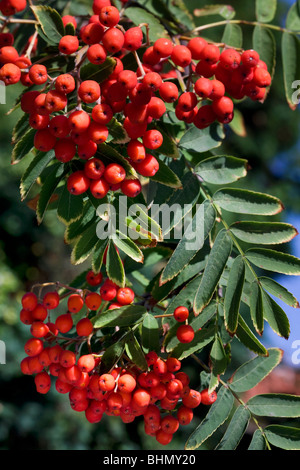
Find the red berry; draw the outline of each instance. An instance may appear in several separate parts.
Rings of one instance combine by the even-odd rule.
[[[177,431],[179,427],[179,423],[178,419],[171,415],[164,417],[161,422],[161,430],[165,433],[173,435],[171,434],[173,434]]]
[[[248,67],[253,67],[257,66],[258,62],[259,62],[260,58],[259,54],[254,50],[247,50],[243,52],[241,56],[241,60],[244,65]]]
[[[202,98],[206,98],[209,97],[212,92],[213,87],[212,80],[206,79],[208,78],[200,77],[196,82],[194,86],[195,92],[195,93]]]
[[[159,163],[157,159],[153,156],[147,153],[145,159],[140,162],[136,163],[134,166],[137,172],[141,175],[145,177],[150,177],[155,175],[159,169]]]
[[[99,99],[101,92],[99,84],[96,81],[92,80],[86,80],[82,82],[81,83],[78,89],[78,94],[82,101],[86,103],[93,103],[97,101]]]
[[[67,73],[60,75],[56,78],[55,83],[55,89],[60,92],[66,94],[68,94],[74,91],[76,85],[75,80],[73,76]]]
[[[159,56],[159,58],[165,58],[170,56],[171,55],[174,48],[172,41],[166,38],[158,38],[154,43],[153,48],[153,52]]]
[[[66,35],[60,39],[58,47],[60,52],[64,54],[68,55],[72,54],[78,50],[79,44],[78,36]]]
[[[177,330],[176,335],[178,339],[181,343],[190,343],[194,338],[195,333],[191,325],[180,325]]]
[[[104,32],[104,26],[100,23],[95,23],[93,22],[83,26],[80,30],[80,35],[83,42],[88,45],[92,45],[97,44],[102,40]]]
[[[71,294],[68,299],[67,303],[69,312],[72,313],[76,313],[80,311],[84,304],[84,302],[83,297],[78,294]]]
[[[79,133],[81,133],[85,132],[88,128],[90,124],[90,117],[88,113],[82,110],[74,110],[69,116],[69,121],[71,129]]]
[[[67,333],[72,329],[73,325],[73,321],[72,317],[70,313],[64,313],[66,314],[62,314],[57,317],[55,323],[55,327],[62,333]]]
[[[37,391],[40,393],[45,394],[50,390],[51,384],[51,379],[48,373],[46,372],[40,372],[35,376],[34,380],[36,387]]]
[[[186,46],[182,45],[175,45],[173,49],[171,56],[171,59],[174,63],[176,65],[184,68],[191,64],[192,56],[191,52]]]
[[[90,319],[86,318],[80,319],[76,326],[76,330],[78,335],[81,336],[89,336],[93,331],[93,324]]]
[[[31,338],[25,343],[24,347],[25,353],[29,356],[36,356],[40,354],[43,349],[43,343],[41,339],[37,338]]]
[[[85,299],[85,303],[87,307],[91,310],[97,310],[100,306],[102,301],[101,296],[97,293],[90,293],[86,295]]]
[[[111,107],[107,104],[105,103],[101,103],[103,104],[98,104],[92,108],[92,117],[94,121],[100,124],[104,125],[108,124],[111,120],[113,116],[113,112]]]
[[[215,121],[217,117],[211,105],[205,105],[200,107],[195,117],[194,118],[193,122],[196,127],[200,129],[203,129],[209,126]]]
[[[149,392],[146,390],[142,388],[141,388],[134,391],[132,397],[132,402],[133,406],[144,407],[148,406],[150,403],[151,396]]]
[[[79,358],[77,363],[80,370],[84,372],[91,372],[94,368],[96,364],[96,362],[94,356],[91,354],[88,354],[84,355]]]
[[[123,287],[125,288],[119,288],[117,292],[116,299],[119,304],[123,305],[127,305],[131,304],[134,300],[135,295],[133,290],[132,289],[128,287]]]
[[[220,64],[226,69],[232,70],[237,68],[239,65],[241,61],[241,54],[233,48],[228,48],[230,49],[224,49],[221,54],[220,57]]]
[[[128,374],[125,373],[123,376],[122,374],[118,380],[118,389],[123,392],[129,393],[133,392],[136,387],[136,381],[134,377],[132,375]]]
[[[102,45],[98,43],[97,43],[90,45],[90,46],[87,52],[87,58],[91,63],[95,65],[99,65],[105,62],[107,55],[106,51]]]
[[[39,85],[44,84],[48,79],[48,74],[47,69],[44,65],[40,64],[34,64],[36,65],[32,65],[29,71],[29,76],[31,80],[34,84]]]
[[[131,27],[125,32],[124,37],[124,46],[123,44],[124,49],[132,51],[138,50],[142,45],[143,39],[143,34],[141,28],[137,27]]]
[[[190,39],[187,45],[187,46],[191,52],[193,60],[200,60],[201,58],[201,54],[205,46],[207,46],[207,41],[204,39],[200,37],[197,37]]]
[[[115,285],[114,284],[107,281],[101,286],[100,290],[100,294],[103,300],[105,301],[109,301],[113,300],[116,296],[117,292],[117,289]]]
[[[108,129],[105,125],[97,123],[98,122],[91,122],[87,130],[88,130],[88,135],[90,139],[98,145],[106,141],[107,138],[109,133]]]
[[[56,137],[52,135],[48,129],[48,128],[44,129],[41,129],[36,131],[34,138],[34,147],[42,152],[47,152],[53,149],[56,143]]]
[[[271,76],[269,72],[263,68],[261,67],[256,67],[254,71],[253,82],[256,86],[265,88],[266,87],[270,86],[271,82]]]
[[[157,431],[155,435],[157,442],[158,442],[162,445],[167,445],[172,441],[173,435],[174,434],[168,433],[167,433],[161,429]]]
[[[191,92],[185,92],[180,95],[176,108],[180,108],[181,110],[185,112],[193,110],[197,104],[197,97],[195,93]],[[198,81],[199,83],[199,80],[207,80],[209,83],[210,81],[206,79],[199,79]],[[195,88],[196,93],[196,86],[197,82],[196,81]]]
[[[178,91],[178,87],[173,82],[169,82],[165,81],[167,82],[163,82],[159,89],[159,93],[161,97],[165,102],[170,103],[177,101],[179,92]]]
[[[47,309],[54,309],[58,307],[60,300],[59,294],[55,291],[51,292],[49,292],[44,295],[43,300],[43,306]]]
[[[149,149],[155,150],[162,146],[163,141],[163,137],[160,131],[156,130],[157,129],[153,129],[145,132],[143,136],[143,142],[144,146],[148,149]]]
[[[158,356],[156,352],[154,351],[150,351],[150,352],[146,354],[145,358],[146,358],[147,363],[149,366],[154,364],[158,358]]]
[[[23,309],[29,311],[33,311],[36,307],[38,303],[38,301],[37,297],[34,293],[30,292],[24,294],[21,300],[22,305]]]
[[[143,160],[146,156],[146,151],[145,147],[141,142],[136,139],[132,139],[127,145],[127,153],[129,158],[134,162],[138,162]]]
[[[120,17],[119,12],[117,8],[113,6],[104,6],[100,11],[99,18],[101,23],[107,27],[111,28],[117,25],[119,21]]]
[[[115,163],[111,163],[105,168],[104,175],[105,180],[110,184],[116,184],[120,183],[124,180],[126,176],[126,172],[124,168],[120,165]]]
[[[0,80],[4,82],[6,86],[11,85],[18,83],[21,77],[21,73],[20,68],[16,65],[9,63],[7,63],[2,66],[0,70]]]
[[[182,401],[183,405],[189,408],[196,408],[201,402],[201,393],[195,390],[191,389],[190,388],[184,396],[183,395]]]
[[[173,373],[179,371],[181,367],[181,362],[177,359],[173,357],[168,357],[166,361],[168,371]]]
[[[181,306],[179,306],[174,310],[173,315],[176,321],[181,322],[183,322],[187,320],[189,316],[189,311],[187,307]]]
[[[90,185],[90,181],[83,171],[79,170],[77,170],[68,177],[67,184],[67,188],[70,193],[75,195],[79,195],[82,194],[88,190]]]
[[[124,195],[131,198],[135,198],[142,191],[142,187],[140,182],[138,179],[134,179],[128,180],[125,179],[121,184],[121,190]]]
[[[217,392],[215,391],[211,392],[209,395],[208,390],[209,389],[205,389],[201,391],[201,403],[203,403],[205,405],[210,405],[214,403],[217,399]]]
[[[101,273],[96,274],[91,270],[87,272],[86,276],[86,280],[89,285],[93,286],[97,286],[101,284],[103,278],[103,274]]]
[[[72,139],[69,137],[65,137],[57,141],[54,148],[55,156],[58,160],[64,163],[68,162],[72,160],[76,154],[76,146]]]
[[[112,53],[110,54],[115,54],[121,50],[124,44],[124,35],[122,31],[115,27],[114,27],[107,29],[102,38],[102,41],[103,45],[107,52]]]
[[[63,17],[62,15],[62,20],[65,27],[68,24],[72,24],[76,30],[77,26],[77,22],[74,16],[70,15],[64,15]]]
[[[48,334],[49,330],[49,329],[46,324],[41,321],[33,321],[33,322],[30,329],[30,333],[31,333],[33,337],[39,338],[43,338],[44,337]]]
[[[95,180],[91,180],[90,185],[90,189],[91,193],[96,199],[100,199],[104,198],[110,189],[109,183],[102,177],[99,179]]]
[[[222,118],[229,115],[233,112],[234,106],[233,102],[230,97],[224,96],[223,97],[213,101],[212,107],[217,116]]]
[[[161,377],[165,375],[168,371],[166,361],[160,358],[159,357],[153,365],[153,370],[157,375]]]
[[[187,425],[192,421],[193,417],[193,410],[183,405],[178,408],[177,415],[178,420],[180,425]]]
[[[201,53],[201,59],[205,61],[210,64],[214,64],[218,62],[220,58],[220,51],[218,47],[212,44],[207,44],[209,45],[205,46]]]
[[[114,377],[110,374],[102,374],[99,378],[99,386],[101,390],[106,391],[111,391],[114,389],[115,385],[115,381]]]

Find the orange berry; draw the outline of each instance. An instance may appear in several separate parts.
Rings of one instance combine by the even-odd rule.
[[[90,319],[86,318],[83,318],[77,323],[76,328],[77,334],[80,336],[89,336],[93,331],[93,325]]]

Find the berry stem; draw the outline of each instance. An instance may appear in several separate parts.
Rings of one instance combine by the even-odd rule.
[[[25,54],[25,57],[31,58],[31,54],[36,40],[38,35],[38,31],[35,31],[33,35],[32,34],[32,38]]]
[[[9,24],[39,24],[39,22],[35,20],[27,19],[12,18],[10,17],[6,18],[1,16],[0,18],[0,22],[4,22],[6,25]]]
[[[160,315],[154,315],[154,318],[160,318],[169,317],[173,317],[173,314],[162,314]]]
[[[146,29],[146,46],[148,47],[150,44],[149,27],[149,24],[147,23],[142,23],[138,26],[141,28],[144,26]]]
[[[222,21],[216,22],[210,24],[202,25],[194,29],[191,33],[197,33],[200,31],[202,31],[216,27],[231,24],[247,25],[252,26],[259,26],[281,32],[286,32],[293,35],[299,35],[300,31],[296,32],[297,31],[292,31],[286,28],[275,25],[262,23],[256,21],[240,20],[226,20]]]
[[[144,78],[145,74],[145,72],[141,61],[136,51],[134,51],[134,55],[138,66],[141,74],[141,79]]]

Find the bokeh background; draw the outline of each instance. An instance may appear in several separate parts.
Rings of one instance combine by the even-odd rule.
[[[13,105],[20,88],[15,86],[7,89],[7,105],[0,105],[0,234],[0,339],[6,344],[6,364],[0,364],[0,449],[9,450],[93,450],[153,450],[162,448],[155,440],[144,434],[142,420],[124,426],[118,418],[106,417],[98,424],[90,425],[81,414],[70,410],[67,397],[51,390],[46,396],[37,394],[32,378],[21,374],[19,364],[24,355],[23,346],[28,337],[28,328],[19,322],[20,300],[24,292],[37,282],[59,280],[67,283],[83,270],[82,266],[74,267],[69,262],[70,249],[63,241],[64,227],[50,211],[41,226],[37,225],[35,213],[26,202],[20,202],[19,181],[28,159],[16,165],[10,166],[11,146],[11,132],[20,114],[18,110],[10,114],[5,114]],[[299,111],[292,112],[286,103],[281,68],[280,43],[281,33],[275,33],[278,48],[277,69],[273,85],[264,106],[247,100],[238,106],[244,117],[246,135],[242,137],[228,130],[223,153],[247,158],[252,169],[243,183],[248,189],[266,192],[280,198],[286,209],[276,220],[291,222],[300,232],[300,118]],[[291,321],[291,335],[289,340],[281,340],[267,327],[262,341],[267,347],[278,346],[284,350],[283,363],[260,385],[260,390],[300,394],[300,351],[300,334],[299,311],[281,304]],[[230,0],[239,18],[254,20],[254,0]],[[192,424],[177,433],[169,448],[182,449],[187,437],[202,417],[204,411],[199,409]],[[273,277],[286,286],[296,297],[300,297],[299,279],[292,277]],[[250,357],[244,349],[238,351],[239,345],[234,345],[232,370]],[[191,375],[195,387],[199,382],[199,366],[188,361],[183,368]],[[283,24],[290,1],[279,1],[277,13],[277,24]],[[185,4],[191,10],[217,2],[194,0],[186,0]],[[289,252],[300,257],[300,240],[297,236],[289,245]],[[252,27],[244,26],[245,45],[251,47]],[[224,29],[220,28],[215,31],[206,31],[206,36],[219,41]],[[86,3],[76,0],[73,7],[76,11]],[[241,445],[246,446],[250,438],[247,433]],[[221,19],[211,16],[209,22]],[[58,1],[62,7],[68,2]],[[205,20],[197,19],[198,25]]]

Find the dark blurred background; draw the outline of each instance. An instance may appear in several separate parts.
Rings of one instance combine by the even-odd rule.
[[[21,89],[16,86],[7,89],[7,104],[0,107],[1,122],[0,131],[0,233],[0,339],[6,344],[6,364],[0,364],[0,449],[17,450],[90,450],[163,449],[155,440],[144,434],[142,419],[126,426],[117,418],[105,417],[101,423],[92,425],[87,422],[82,414],[70,410],[67,397],[52,390],[45,396],[37,394],[32,378],[21,374],[19,364],[24,355],[23,345],[28,338],[28,328],[19,322],[20,300],[24,292],[34,283],[58,280],[67,283],[83,270],[82,266],[72,267],[69,260],[70,249],[63,241],[64,227],[50,211],[41,225],[37,225],[35,213],[26,203],[20,201],[19,180],[29,158],[16,165],[10,165],[12,147],[10,141],[11,132],[20,115],[19,109],[9,115],[5,114],[12,106]],[[277,220],[290,222],[300,230],[300,147],[299,136],[300,120],[298,111],[292,112],[286,103],[281,69],[280,44],[281,34],[274,32],[278,46],[276,74],[273,85],[266,101],[263,105],[246,101],[238,106],[244,117],[246,134],[243,138],[228,130],[223,153],[248,159],[251,169],[247,178],[239,183],[250,189],[266,192],[280,198],[286,209]],[[265,346],[280,346],[284,351],[283,363],[262,386],[264,391],[299,393],[299,365],[295,359],[295,341],[300,340],[299,313],[282,305],[290,319],[292,332],[289,341],[281,340],[267,328],[263,340]],[[200,407],[192,424],[177,433],[168,449],[182,449],[187,437],[199,421],[205,411]],[[237,13],[237,18],[254,20],[254,1],[230,0]],[[239,345],[233,345],[234,360],[232,370],[250,357],[244,349],[239,350]],[[192,376],[192,382],[196,387],[199,382],[199,367],[196,363],[187,361],[183,368]],[[299,282],[294,277],[277,279],[299,298]],[[276,24],[283,24],[286,15],[289,2],[280,1],[278,7]],[[205,5],[217,3],[210,1],[188,0],[184,3],[192,11]],[[206,36],[219,41],[223,33],[223,28],[206,31]],[[300,243],[298,237],[289,245],[291,253],[300,256]],[[243,29],[245,42],[250,48],[252,28],[246,25]],[[197,24],[221,20],[212,16],[196,20]],[[247,435],[241,445],[247,445]]]

